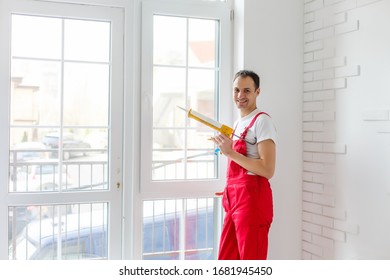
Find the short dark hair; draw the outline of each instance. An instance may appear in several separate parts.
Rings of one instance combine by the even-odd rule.
[[[234,81],[239,77],[251,77],[253,80],[255,84],[256,89],[260,87],[260,76],[259,78],[258,74],[251,70],[239,70],[234,76],[233,81]]]

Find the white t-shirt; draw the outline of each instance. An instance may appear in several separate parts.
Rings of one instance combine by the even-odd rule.
[[[259,142],[270,139],[276,143],[277,132],[272,120],[269,116],[265,114],[258,115],[258,117],[252,127],[248,131],[245,140],[246,140],[247,156],[251,158],[260,158],[257,145]],[[258,109],[256,109],[248,115],[244,117],[237,120],[234,125],[235,131],[233,136],[233,140],[238,140],[238,138],[247,126],[249,126],[253,118],[257,113],[262,112]]]

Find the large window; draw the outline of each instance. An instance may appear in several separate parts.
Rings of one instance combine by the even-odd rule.
[[[7,123],[1,122],[3,137],[7,138],[7,144],[3,143],[1,151],[10,151],[7,157],[8,183],[1,183],[1,205],[7,206],[8,223],[2,222],[1,229],[8,229],[8,249],[0,247],[2,255],[7,251],[9,259],[102,259],[117,258],[121,257],[120,224],[112,217],[120,217],[122,196],[121,187],[121,162],[116,159],[122,157],[122,112],[121,107],[123,96],[123,11],[119,8],[115,9],[96,6],[18,0],[6,1],[9,5],[2,12],[1,17],[8,20],[1,27],[9,26],[9,32],[2,33],[1,41],[9,51],[1,55],[5,66],[3,70],[9,81],[1,89],[2,95],[1,110],[7,112]],[[5,172],[0,176],[4,179]]]
[[[222,92],[227,92],[230,71],[230,24],[228,3],[214,2],[190,2],[185,5],[172,5],[179,2],[149,1],[143,3],[142,88],[141,104],[142,108],[141,155],[141,184],[140,189],[143,201],[143,259],[213,259],[219,244],[216,238],[219,234],[220,204],[219,198],[214,197],[214,192],[222,189],[224,184],[224,158],[215,153],[214,145],[209,139],[217,132],[204,125],[188,118],[186,113],[177,107],[190,108],[215,120],[230,121],[220,117],[230,115],[226,100],[220,97]]]

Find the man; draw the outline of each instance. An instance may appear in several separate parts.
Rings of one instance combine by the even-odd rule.
[[[266,259],[268,250],[268,233],[273,217],[273,205],[271,188],[268,180],[274,175],[276,155],[276,130],[269,115],[257,109],[256,99],[260,94],[260,78],[254,71],[243,70],[236,73],[233,80],[233,99],[241,115],[234,125],[234,134],[231,139],[222,134],[217,135],[213,140],[223,154],[228,157],[227,181],[222,201],[226,214],[222,231],[218,259]]]

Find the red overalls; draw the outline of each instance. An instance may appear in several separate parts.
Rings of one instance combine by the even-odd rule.
[[[269,182],[266,178],[256,175],[248,175],[247,170],[229,159],[228,162],[227,181],[222,200],[222,203],[226,213],[221,236],[218,259],[223,260],[247,260],[266,259],[268,248],[268,233],[273,217],[273,208],[272,193]],[[252,126],[259,115],[264,113],[260,111],[252,120],[248,127],[245,128],[239,139],[233,142],[233,149],[241,154],[246,155],[246,144],[245,139],[248,129]]]

